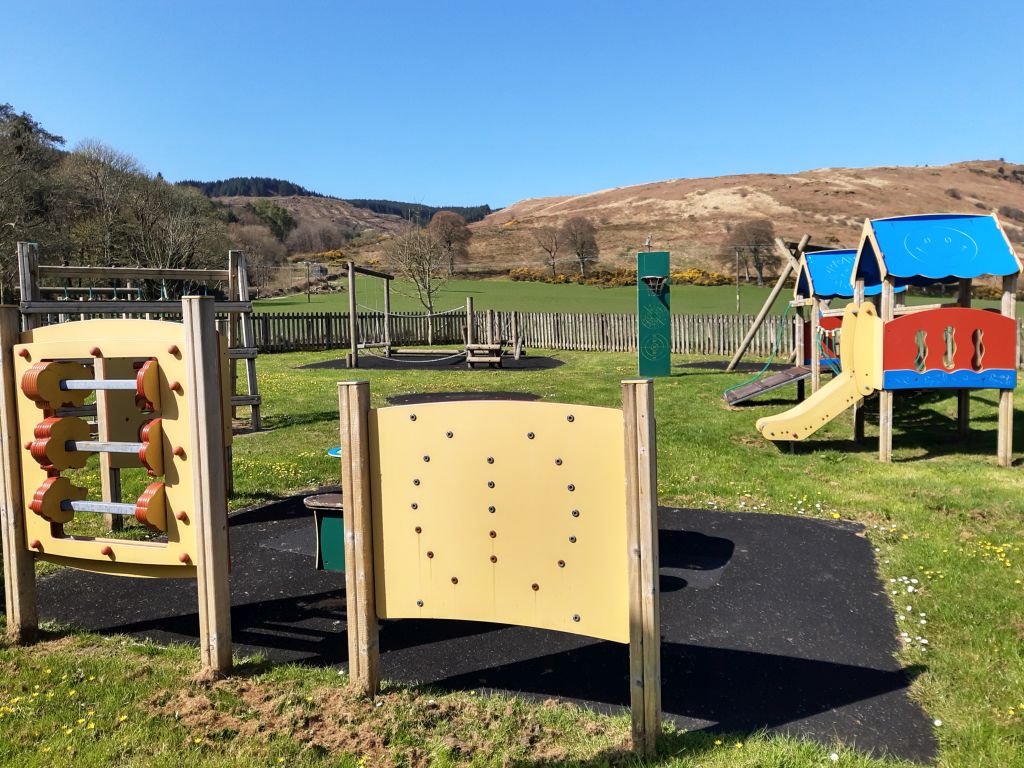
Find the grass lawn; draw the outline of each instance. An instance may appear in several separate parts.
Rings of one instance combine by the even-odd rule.
[[[633,313],[636,306],[636,289],[631,287],[602,287],[572,284],[559,285],[501,279],[473,280],[449,280],[435,300],[435,311],[441,311],[464,305],[466,296],[473,296],[475,309],[515,310],[527,312],[608,313]],[[671,307],[674,314],[736,314],[735,286],[708,286],[674,285],[671,289]],[[341,282],[336,293],[311,295],[309,301],[304,293],[253,302],[255,309],[261,312],[348,312],[347,293],[340,292]],[[357,302],[365,309],[383,311],[383,281],[358,275],[357,280]],[[395,280],[392,290],[392,310],[397,311],[424,312],[423,306],[416,297],[414,288],[405,280]],[[771,287],[741,284],[741,314],[757,314],[770,292]],[[785,301],[792,297],[791,288],[786,288],[773,307],[775,314],[784,311]],[[914,304],[938,302],[937,298],[913,296],[907,302]],[[998,307],[998,301],[976,301],[975,305],[981,307]],[[1022,307],[1018,305],[1018,317],[1022,316]]]
[[[842,416],[793,454],[762,441],[753,428],[756,418],[789,406],[781,402],[727,410],[720,392],[747,375],[676,368],[678,375],[656,382],[660,504],[848,519],[863,523],[877,553],[879,574],[900,611],[911,601],[915,611],[898,625],[930,642],[905,644],[899,663],[922,668],[912,691],[938,726],[942,766],[1024,766],[1024,478],[1019,467],[1000,470],[995,463],[996,397],[989,391],[973,397],[974,432],[964,444],[955,440],[955,397],[897,398],[893,465],[880,465],[871,442],[860,448],[849,443],[850,419]],[[335,670],[270,665],[258,658],[241,660],[236,677],[212,686],[190,680],[199,656],[193,648],[160,648],[121,637],[102,637],[53,628],[45,641],[32,648],[0,647],[0,765],[47,766],[409,765],[606,765],[628,735],[628,719],[598,716],[569,706],[549,707],[495,697],[390,687],[380,708],[348,697]],[[337,480],[337,463],[323,453],[337,442],[336,370],[294,370],[303,363],[332,358],[335,352],[261,356],[259,371],[267,432],[235,438],[237,508]],[[619,406],[619,380],[636,375],[633,355],[555,352],[567,365],[545,371],[360,371],[371,383],[374,406],[391,393],[452,390],[520,390],[550,399],[608,406]],[[889,766],[901,763],[866,758],[845,745],[831,747],[753,732],[721,736],[666,732],[658,765],[715,768],[730,766]],[[1024,450],[1024,419],[1018,415],[1015,445]],[[926,613],[927,626],[918,625],[917,613]]]

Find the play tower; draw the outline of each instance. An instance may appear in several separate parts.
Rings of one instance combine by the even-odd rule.
[[[1012,450],[1012,409],[1017,360],[1015,306],[1016,283],[1022,267],[995,215],[932,214],[866,221],[851,273],[854,301],[845,308],[841,327],[840,372],[830,383],[790,411],[758,420],[757,429],[769,440],[803,440],[840,413],[877,391],[879,398],[879,459],[891,461],[894,392],[902,390],[957,389],[960,433],[966,433],[969,421],[969,394],[971,389],[999,389],[998,457],[1000,465],[1009,466]],[[896,292],[908,286],[926,286],[938,283],[959,285],[958,303],[909,306],[897,305]],[[993,276],[1003,281],[1000,310],[971,308],[971,281]],[[865,284],[879,283],[878,309],[865,300]]]

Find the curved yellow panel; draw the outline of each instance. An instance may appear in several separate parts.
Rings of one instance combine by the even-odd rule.
[[[621,410],[554,403],[473,401],[384,408],[370,411],[370,456],[380,456],[379,466],[371,466],[376,602],[380,618],[442,618],[487,621],[553,629],[621,642],[629,642],[627,544],[623,419]]]
[[[184,327],[179,323],[148,320],[100,319],[59,324],[23,332],[22,343],[13,347],[16,382],[34,363],[52,360],[88,360],[96,347],[106,360],[110,378],[135,378],[133,362],[153,358],[157,359],[161,409],[151,414],[141,414],[135,404],[133,391],[115,392],[109,406],[115,439],[138,440],[138,424],[157,415],[161,417],[166,513],[166,543],[103,538],[64,536],[60,529],[27,508],[29,503],[48,475],[25,449],[21,463],[27,545],[39,558],[83,570],[130,576],[195,578],[199,552],[195,524],[191,435],[189,425],[188,392],[184,348]],[[44,418],[44,411],[18,388],[17,403],[20,444],[30,439],[35,425]],[[132,456],[128,466],[141,466],[136,456]],[[98,489],[91,489],[93,501],[98,497]]]

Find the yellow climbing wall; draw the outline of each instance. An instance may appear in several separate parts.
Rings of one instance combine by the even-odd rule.
[[[391,407],[369,412],[370,455],[380,455],[380,466],[371,466],[376,605],[380,618],[442,618],[488,621],[560,630],[620,642],[629,642],[627,542],[623,417],[619,409],[549,403],[474,401]]]

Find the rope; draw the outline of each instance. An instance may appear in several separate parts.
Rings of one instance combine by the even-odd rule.
[[[368,354],[399,363],[413,365],[423,365],[441,362],[458,358],[463,358],[467,355],[465,351],[456,352],[448,356],[426,360],[405,360],[395,357],[391,357],[369,350],[365,350]]]
[[[757,381],[766,373],[773,362],[781,346],[783,334],[787,327],[786,321],[792,309],[792,306],[787,305],[779,325],[772,351],[767,361],[761,369],[752,377],[723,391],[723,395]]]

